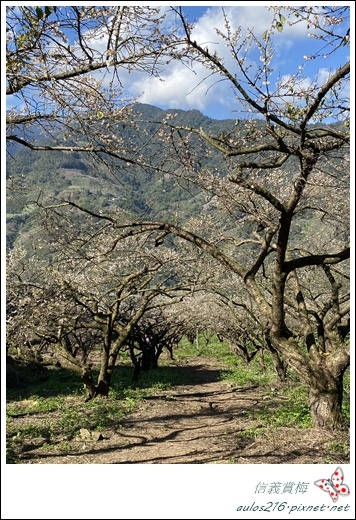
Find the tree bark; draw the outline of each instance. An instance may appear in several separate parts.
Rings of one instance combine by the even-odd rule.
[[[316,428],[331,430],[340,424],[342,418],[341,409],[342,403],[343,375],[338,378],[326,378],[317,385],[310,385],[309,390],[309,402],[313,427]]]
[[[83,367],[82,372],[82,381],[87,395],[86,400],[87,401],[95,397],[96,393],[96,388],[92,375],[91,367],[85,366],[87,367]]]
[[[288,363],[299,375],[304,384],[308,387],[309,395],[309,404],[313,428],[319,428],[327,430],[332,430],[340,424],[342,418],[343,378],[345,370],[349,366],[348,357],[340,354],[340,359],[336,358],[332,362],[326,357],[316,355],[314,360],[309,353],[303,350],[296,345],[294,339],[274,338],[273,344],[278,352],[282,353],[283,357]]]
[[[276,373],[280,383],[284,385],[286,383],[287,375],[287,366],[283,359],[279,356],[278,352],[271,346],[269,350]]]

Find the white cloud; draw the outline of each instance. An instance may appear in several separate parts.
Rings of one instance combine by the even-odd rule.
[[[138,94],[142,93],[140,101],[144,103],[164,105],[171,108],[175,108],[179,107],[185,109],[193,107],[200,110],[205,108],[204,94],[202,84],[193,90],[193,87],[197,80],[197,76],[191,71],[179,64],[175,64],[163,75],[161,79],[145,76],[142,81],[141,78],[131,84],[130,89]]]
[[[130,90],[136,94],[142,94],[140,101],[146,103],[160,106],[164,108],[179,108],[184,109],[195,108],[205,113],[215,110],[213,117],[233,117],[231,111],[238,108],[237,104],[233,97],[231,86],[228,81],[218,81],[222,79],[217,74],[209,78],[209,72],[200,65],[194,65],[194,73],[181,63],[172,63],[166,67],[161,81],[156,78],[134,74],[130,76]],[[191,37],[204,47],[208,47],[211,52],[217,50],[227,67],[237,72],[236,64],[224,42],[216,33],[216,29],[225,32],[225,21],[222,8],[213,6],[208,8],[196,23]],[[224,10],[232,32],[241,27],[241,35],[245,36],[248,29],[252,29],[258,38],[270,27],[273,13],[264,6],[225,6]],[[277,33],[275,37],[277,47],[276,56],[279,64],[285,63],[293,59],[285,53],[293,46],[293,40],[297,38],[306,37],[306,29],[302,24],[291,27],[286,26],[283,34]],[[257,65],[250,61],[251,66],[255,69]],[[254,55],[257,62],[258,56]],[[168,17],[168,23],[172,19]],[[122,78],[125,85],[127,82]]]
[[[139,96],[139,101],[164,108],[197,109],[213,118],[223,118],[234,117],[232,110],[238,110],[239,106],[235,98],[229,81],[222,81],[222,77],[216,74],[212,76],[208,70],[198,64],[193,64],[193,71],[179,62],[172,62],[163,68],[161,79],[143,73],[133,72],[129,73],[123,69],[120,72],[120,79],[128,95]],[[308,30],[303,22],[290,27],[286,23],[281,33],[275,32],[273,39],[275,53],[271,66],[275,71],[275,76],[271,79],[271,83],[276,81],[277,75],[284,76],[298,73],[298,65],[303,65],[303,55],[311,53],[316,41],[308,38]],[[216,33],[216,28],[225,33],[225,23],[222,7],[210,6],[197,20],[192,36],[198,43],[212,51],[217,50],[229,70],[240,77],[237,65],[225,43]],[[273,15],[272,11],[263,6],[252,5],[240,6],[223,6],[232,32],[241,28],[242,39],[250,28],[260,40],[262,35],[270,26]],[[261,63],[256,48],[248,54],[251,79]],[[176,16],[167,6],[160,9],[166,13],[166,29],[174,25]],[[317,74],[316,64],[309,62],[305,71],[307,76],[312,77]],[[189,7],[183,7],[183,12],[188,13]]]
[[[228,81],[221,81],[222,77],[216,74],[211,76],[210,72],[201,65],[195,64],[193,68],[194,72],[182,64],[175,62],[166,67],[161,81],[153,77],[139,75],[135,73],[130,75],[130,91],[137,95],[141,94],[140,101],[146,103],[163,107],[187,109],[194,108],[206,113],[210,112],[215,108],[220,107],[213,117],[232,117],[231,112],[232,105],[231,100],[231,89]],[[204,47],[208,47],[210,51],[218,50],[219,54],[228,66],[233,66],[233,60],[221,37],[216,34],[216,27],[223,32],[225,23],[221,7],[209,7],[196,24],[191,37]],[[235,8],[226,7],[225,11],[233,31],[237,29],[240,23],[240,19]],[[260,10],[261,15],[258,19],[262,20],[262,15],[272,16],[266,10]],[[121,77],[122,81],[126,84],[125,78]],[[248,11],[244,16],[248,17]]]
[[[129,88],[134,96],[139,96],[139,102],[155,105],[164,108],[177,108],[185,110],[192,109],[197,109],[207,114],[214,112],[211,117],[224,118],[234,117],[231,114],[231,90],[230,86],[226,80],[221,81],[221,77],[217,75],[211,76],[209,72],[200,65],[196,65],[193,72],[180,64],[175,64],[168,68],[160,79],[134,73],[130,76],[138,78],[134,81],[131,81]],[[126,79],[121,78],[124,84]]]

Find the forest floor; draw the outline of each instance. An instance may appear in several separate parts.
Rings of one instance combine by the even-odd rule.
[[[348,430],[331,433],[308,428],[267,425],[265,421],[259,421],[257,412],[267,407],[271,412],[282,406],[286,397],[276,390],[256,385],[236,386],[230,382],[221,380],[221,370],[225,368],[214,359],[200,356],[186,361],[173,362],[176,371],[180,371],[188,383],[175,386],[167,390],[158,390],[151,395],[144,397],[136,408],[100,430],[91,431],[77,424],[78,435],[61,439],[61,448],[57,449],[56,444],[39,437],[29,438],[22,445],[16,463],[27,464],[249,464],[349,464],[349,455],[343,448],[350,443]],[[25,415],[16,417],[17,428],[23,428],[27,421],[35,421],[40,425],[46,417],[46,411],[29,417]],[[66,398],[70,406],[70,400],[80,400],[78,396],[71,396]]]

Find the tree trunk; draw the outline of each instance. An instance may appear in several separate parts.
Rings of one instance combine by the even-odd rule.
[[[87,395],[86,402],[98,396],[103,396],[107,397],[108,395],[111,383],[111,379],[113,370],[112,366],[106,363],[101,366],[100,372],[98,378],[98,383],[96,386],[93,379],[92,371],[90,366],[85,367],[82,372],[82,381]]]
[[[278,352],[273,346],[271,342],[267,337],[266,341],[271,358],[276,372],[280,383],[283,384],[287,383],[286,382],[287,376],[287,365],[279,354]]]
[[[142,356],[141,367],[143,371],[148,371],[152,369],[154,369],[158,367],[158,363],[156,359],[155,353],[155,349],[153,345],[150,345],[142,350]]]
[[[102,357],[100,372],[98,378],[98,383],[96,387],[96,396],[103,396],[107,397],[110,389],[112,376],[117,356],[114,352],[108,358],[105,353]]]
[[[106,373],[99,376],[98,383],[99,384],[95,385],[92,375],[87,368],[82,376],[82,381],[87,395],[86,402],[98,396],[103,396],[107,397],[109,392],[111,382],[111,378],[112,372],[107,370]]]
[[[343,376],[346,369],[349,365],[349,357],[342,352],[339,359],[334,355],[333,359],[326,357],[323,358],[315,352],[306,352],[302,350],[297,351],[295,339],[289,338],[289,339],[278,337],[271,341],[275,349],[288,361],[288,365],[294,369],[298,374],[303,382],[308,387],[309,397],[309,405],[312,422],[312,427],[327,430],[332,430],[341,425],[342,413],[341,415],[343,394]]]
[[[107,397],[109,392],[111,381],[111,373],[107,373],[103,378],[100,378],[97,386],[95,396],[102,396]]]
[[[316,428],[331,430],[340,424],[341,418],[342,394],[342,376],[338,380],[334,379],[330,385],[330,378],[324,381],[325,385],[309,386],[309,402],[313,427]]]
[[[95,397],[96,393],[96,387],[93,380],[91,369],[91,367],[84,367],[82,370],[82,380],[87,396],[86,401],[87,401]]]
[[[279,356],[278,353],[272,352],[271,351],[271,355],[274,367],[278,378],[280,383],[284,385],[286,383],[287,377],[287,366],[284,362]]]

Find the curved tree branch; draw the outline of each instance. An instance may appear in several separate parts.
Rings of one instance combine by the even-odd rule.
[[[287,274],[296,269],[308,266],[317,265],[336,264],[341,262],[350,258],[350,246],[340,252],[335,254],[313,255],[302,257],[285,262],[283,267],[283,271]]]

